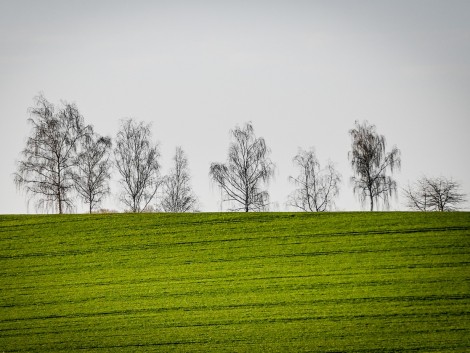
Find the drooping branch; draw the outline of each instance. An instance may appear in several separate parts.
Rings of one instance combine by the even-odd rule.
[[[17,162],[17,171],[14,179],[18,188],[24,189],[29,197],[35,199],[39,208],[51,209],[61,213],[74,207],[71,193],[74,189],[73,173],[77,162],[77,150],[79,143],[90,131],[90,127],[84,124],[84,119],[74,104],[63,102],[61,107],[56,110],[53,104],[47,101],[42,95],[35,98],[35,106],[31,108],[29,122],[32,127],[31,135],[27,139],[26,146],[22,152],[22,159]]]
[[[387,208],[389,204],[389,197],[396,193],[397,187],[396,182],[391,176],[387,175],[388,170],[391,174],[401,167],[401,163],[400,150],[394,146],[390,152],[386,152],[386,141],[384,135],[378,135],[374,125],[369,125],[367,121],[361,124],[356,120],[355,127],[349,131],[352,141],[351,150],[348,155],[354,174],[350,179],[354,187],[354,191],[358,196],[362,204],[369,198],[371,212],[377,206],[380,198]]]

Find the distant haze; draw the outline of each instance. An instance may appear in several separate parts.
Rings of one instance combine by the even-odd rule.
[[[287,179],[296,172],[291,160],[299,148],[315,147],[321,163],[331,159],[344,177],[336,204],[338,210],[361,210],[361,205],[353,193],[349,179],[352,173],[347,156],[350,146],[349,131],[357,120],[368,120],[386,137],[389,147],[395,145],[402,150],[402,170],[395,176],[402,187],[423,175],[451,177],[461,183],[466,194],[470,191],[470,1],[399,0],[387,1],[103,1],[16,1],[0,0],[0,213],[34,213],[35,209],[15,187],[12,175],[30,129],[27,110],[39,92],[56,105],[62,100],[75,102],[88,123],[100,134],[115,137],[120,119],[129,117],[152,123],[153,137],[160,142],[162,174],[168,171],[176,146],[181,146],[188,156],[193,186],[204,211],[220,211],[220,194],[208,177],[210,163],[226,161],[230,129],[251,120],[257,135],[265,138],[277,167],[275,179],[269,186],[273,210],[286,210],[285,200],[294,187]],[[112,187],[113,193],[102,206],[123,211],[117,197],[119,189],[115,172]],[[400,196],[392,201],[391,209],[406,209]],[[86,209],[79,203],[78,213]]]

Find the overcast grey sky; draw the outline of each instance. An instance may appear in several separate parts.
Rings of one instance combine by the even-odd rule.
[[[463,184],[464,193],[470,193],[470,0],[319,1],[45,1],[0,0],[0,213],[18,213],[35,212],[33,205],[27,206],[25,195],[16,191],[12,175],[30,129],[27,110],[33,103],[33,97],[41,91],[53,104],[64,100],[76,103],[87,122],[103,135],[115,136],[120,119],[130,117],[152,123],[154,136],[161,146],[163,172],[167,171],[176,146],[181,145],[189,159],[194,190],[200,199],[203,211],[219,211],[219,194],[208,178],[210,162],[225,162],[229,140],[229,130],[248,121],[253,123],[256,134],[265,138],[277,167],[276,177],[269,187],[273,210],[284,210],[287,196],[293,189],[287,177],[296,173],[291,161],[298,148],[314,146],[321,161],[333,160],[343,177],[337,210],[360,210],[361,206],[353,194],[349,179],[352,174],[347,158],[350,142],[348,132],[356,120],[368,120],[387,138],[388,146],[396,145],[402,152],[402,170],[396,176],[400,186],[404,186],[423,175],[452,177]],[[116,197],[119,188],[113,183],[113,194],[103,206],[123,210]],[[390,209],[405,209],[400,196]]]

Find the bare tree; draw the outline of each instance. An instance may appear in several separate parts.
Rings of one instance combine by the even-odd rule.
[[[196,207],[197,201],[190,185],[190,177],[187,157],[181,147],[177,147],[175,155],[173,159],[174,163],[174,167],[164,179],[163,184],[163,193],[161,205],[165,212],[172,212],[176,213],[194,211]]]
[[[341,177],[340,173],[336,171],[332,163],[328,162],[326,168],[322,169],[320,164],[313,149],[307,151],[300,149],[298,153],[293,159],[294,164],[300,169],[298,176],[289,178],[298,188],[290,195],[288,203],[292,206],[307,212],[320,212],[330,210],[334,205],[334,198],[339,194],[339,184],[341,181]]]
[[[427,182],[425,177],[424,177],[415,182],[413,186],[408,185],[408,189],[403,189],[403,194],[407,201],[407,206],[408,208],[420,211],[430,211],[431,209],[429,193]]]
[[[389,196],[396,192],[397,188],[396,182],[391,176],[387,175],[387,171],[393,172],[401,166],[400,150],[394,145],[390,153],[385,151],[386,141],[384,136],[377,134],[375,125],[369,125],[366,120],[362,125],[356,120],[355,128],[348,131],[352,139],[352,149],[348,155],[355,175],[351,179],[354,186],[354,192],[357,193],[361,202],[365,203],[366,199],[370,199],[370,210],[373,211],[375,203],[377,209],[380,197],[387,208],[389,204]]]
[[[82,139],[80,146],[80,151],[77,157],[77,167],[74,176],[75,188],[78,194],[89,207],[89,213],[91,214],[94,208],[100,204],[105,196],[107,196],[110,192],[109,184],[111,163],[110,159],[111,141],[110,137],[101,137],[92,131]]]
[[[56,113],[53,104],[47,101],[43,94],[35,97],[35,106],[31,108],[29,122],[32,126],[32,131],[26,142],[26,146],[22,153],[22,159],[17,162],[17,171],[14,176],[14,180],[18,188],[23,188],[30,197],[37,200],[37,207],[56,210],[60,214],[67,210],[71,210],[73,203],[70,193],[74,190],[73,170],[76,165],[76,155],[79,140],[89,133],[89,127],[85,126],[83,118],[74,104],[63,103]]]
[[[158,146],[151,142],[151,137],[150,124],[138,123],[132,119],[122,121],[121,126],[116,138],[116,146],[114,150],[115,162],[116,167],[122,178],[120,182],[124,190],[121,199],[124,204],[133,212],[143,212],[155,196],[158,188],[161,182],[159,175],[159,167],[158,159],[159,155]]]
[[[230,144],[227,163],[213,163],[211,164],[209,173],[213,181],[217,183],[225,195],[224,201],[234,202],[236,206],[232,210],[236,211],[242,210],[246,212],[251,211],[260,211],[267,207],[269,200],[269,195],[267,191],[262,189],[262,183],[268,183],[273,176],[274,172],[274,165],[269,158],[270,151],[266,145],[265,139],[255,137],[253,126],[248,122],[243,128],[237,127],[230,132],[235,141]]]
[[[460,192],[460,184],[453,180],[441,177],[437,178],[432,178],[422,177],[412,186],[409,185],[408,188],[403,190],[404,195],[407,200],[407,206],[411,209],[422,211],[454,211],[459,209],[458,205],[466,201],[466,195]]]

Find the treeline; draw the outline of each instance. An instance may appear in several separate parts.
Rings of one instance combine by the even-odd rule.
[[[98,209],[103,201],[110,193],[109,185],[113,167],[118,173],[121,187],[120,200],[128,212],[152,211],[175,212],[192,212],[198,210],[198,200],[191,187],[188,159],[181,147],[176,147],[172,168],[167,175],[161,175],[160,155],[158,145],[153,141],[149,124],[131,119],[121,121],[120,129],[114,139],[99,135],[91,125],[87,125],[75,104],[64,102],[58,107],[51,103],[42,95],[38,95],[29,111],[32,129],[17,165],[14,181],[18,188],[26,191],[28,197],[35,200],[38,208],[49,209],[59,213],[72,212],[77,199],[86,204],[90,213]],[[264,139],[256,136],[252,124],[248,123],[232,130],[226,163],[211,163],[208,175],[220,189],[223,199],[232,211],[267,211],[269,204],[267,185],[273,177],[275,165],[270,158],[271,152]],[[349,131],[351,146],[348,156],[353,172],[351,179],[353,190],[363,204],[368,203],[372,212],[381,203],[388,208],[390,196],[397,194],[398,186],[392,174],[401,167],[401,151],[395,146],[386,152],[386,137],[378,134],[374,125],[356,121],[354,127]],[[299,150],[293,161],[298,173],[289,177],[295,188],[288,198],[287,204],[299,210],[310,212],[328,211],[334,208],[342,177],[330,160],[322,167],[313,148]],[[456,210],[466,200],[459,184],[451,179],[424,177],[402,191],[410,209],[425,211],[435,210],[446,211]]]

